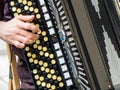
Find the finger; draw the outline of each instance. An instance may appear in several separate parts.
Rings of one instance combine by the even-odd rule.
[[[41,30],[35,25],[31,24],[32,23],[19,22],[18,27],[25,30],[30,30],[34,32],[37,32]]]
[[[18,41],[14,41],[13,44],[14,45],[18,48],[22,48],[21,49],[25,47],[25,44],[22,43]]]
[[[31,32],[29,32],[25,30],[19,30],[19,33],[18,34],[32,40],[37,40],[39,37],[40,36]]]
[[[15,18],[17,18],[22,21],[27,22],[28,20],[28,22],[33,20],[35,18],[34,15],[28,15],[22,16],[24,15],[20,15]]]
[[[17,36],[16,39],[18,41],[24,44],[30,44],[34,43],[35,40],[26,38],[26,37],[21,36]]]

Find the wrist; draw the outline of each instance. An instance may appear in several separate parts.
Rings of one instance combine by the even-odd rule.
[[[0,21],[0,39],[2,39],[2,33],[5,22],[4,21]]]

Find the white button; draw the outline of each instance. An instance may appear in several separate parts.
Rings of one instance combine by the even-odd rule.
[[[68,69],[66,65],[62,65],[61,68],[63,72],[66,71],[68,71]]]
[[[50,35],[55,34],[55,32],[54,28],[50,28],[49,31]]]
[[[65,63],[65,59],[62,57],[58,59],[60,64],[64,64]]]
[[[59,51],[56,51],[58,57],[62,56],[63,55],[61,50],[57,50]]]
[[[64,75],[65,79],[71,78],[70,77],[70,76],[69,72],[65,72]]]
[[[47,24],[48,28],[53,26],[51,21],[47,21]]]
[[[68,21],[63,21],[63,25],[64,25],[68,24]]]
[[[73,83],[71,79],[70,79],[66,81],[68,87],[69,86],[73,85]]]
[[[69,25],[65,25],[67,26],[64,26],[65,30],[68,30],[69,29]]]
[[[79,53],[75,52],[73,52],[74,57],[75,56],[79,55]]]
[[[45,20],[49,20],[50,18],[49,14],[47,12],[45,15],[44,13]]]
[[[70,46],[75,46],[75,44],[76,43],[72,42],[71,41]]]
[[[38,0],[40,1],[40,5],[44,5],[45,4],[44,0]]]
[[[77,49],[78,48],[74,47],[70,49],[73,51],[76,51]]]
[[[80,63],[81,58],[77,57],[75,57],[76,62],[78,60]]]
[[[42,8],[44,14],[45,13],[48,11],[46,7],[47,6],[43,6]]]
[[[77,61],[76,64],[77,65],[82,65],[82,63]],[[78,60],[79,60],[79,58],[77,59]],[[76,59],[75,59],[75,60],[76,60]]]
[[[72,42],[74,40],[73,37],[71,37],[67,39],[69,40],[67,41]]]
[[[59,43],[55,43],[54,46],[54,47],[56,50],[60,48],[60,47]]]
[[[66,34],[68,36],[72,35],[72,32],[71,31],[67,31]]]

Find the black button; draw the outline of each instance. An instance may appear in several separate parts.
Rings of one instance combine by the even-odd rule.
[[[21,5],[17,2],[15,3],[16,7],[19,7]]]
[[[46,72],[43,72],[42,74],[44,77],[47,76]]]
[[[20,8],[23,9],[24,7],[24,5],[22,4],[20,4]]]
[[[36,7],[36,3],[34,1],[32,5],[34,6],[32,7]]]
[[[58,84],[58,81],[54,81],[54,83],[57,87]]]
[[[54,64],[53,69],[57,70],[57,65],[55,65]]]
[[[41,86],[39,86],[39,90],[43,90],[43,87]]]
[[[56,71],[56,75],[58,76],[59,75],[59,71]]]
[[[34,69],[35,68],[35,64],[31,64],[31,68]]]
[[[38,66],[37,64],[36,67],[39,71],[40,67],[39,64]]]
[[[51,83],[52,85],[53,81],[52,78],[51,80],[50,78],[49,83]]]
[[[47,78],[45,78],[45,82],[48,82],[50,80]]]
[[[44,90],[49,90],[46,88],[44,88]]]
[[[42,71],[38,71],[38,74],[41,75],[42,75]]]
[[[49,64],[48,67],[51,68],[53,67],[52,64]]]

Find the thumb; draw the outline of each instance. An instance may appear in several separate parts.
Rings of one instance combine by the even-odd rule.
[[[15,18],[17,18],[22,21],[27,22],[28,21],[29,22],[33,20],[34,19],[34,15],[30,15],[22,16],[24,15],[20,15]]]

